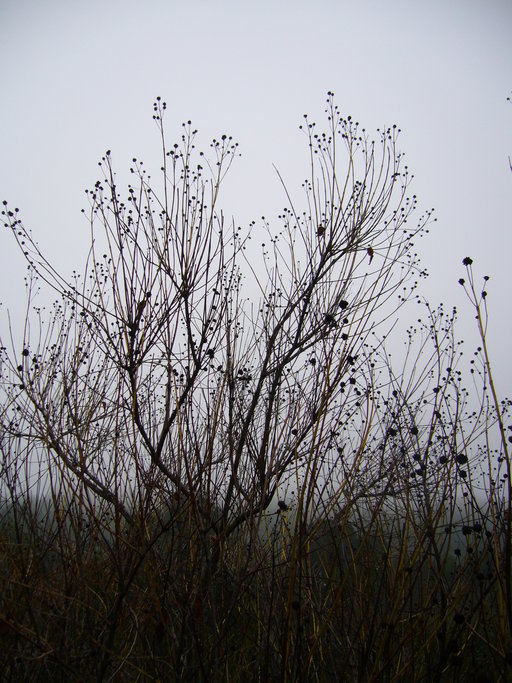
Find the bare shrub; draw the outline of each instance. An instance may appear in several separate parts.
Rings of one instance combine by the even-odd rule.
[[[425,277],[413,245],[427,230],[431,211],[411,224],[417,200],[407,195],[411,177],[397,148],[397,127],[380,130],[374,142],[356,122],[342,117],[329,93],[325,134],[306,118],[303,128],[312,158],[300,205],[285,186],[288,203],[275,230],[266,220],[246,233],[226,221],[219,204],[221,184],[236,156],[238,145],[225,135],[213,141],[209,157],[195,151],[196,131],[186,123],[179,143],[168,147],[163,128],[165,104],[158,98],[153,107],[163,149],[160,188],[156,190],[141,162],[134,160],[125,198],[117,184],[110,151],[101,160],[102,177],[88,193],[91,244],[84,270],[69,277],[56,271],[14,211],[5,205],[2,215],[28,260],[28,309],[22,344],[2,342],[1,474],[2,488],[0,629],[7,645],[0,660],[4,679],[191,680],[448,680],[493,671],[493,680],[507,680],[511,654],[510,535],[510,462],[505,421],[509,404],[499,402],[493,385],[482,314],[485,298],[477,297],[469,261],[469,295],[477,312],[482,340],[475,374],[481,394],[466,391],[453,315],[426,306],[425,320],[408,329],[399,368],[391,360],[385,334]],[[37,288],[45,283],[58,294],[52,309],[38,308]]]

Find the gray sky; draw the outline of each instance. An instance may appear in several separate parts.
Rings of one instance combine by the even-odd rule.
[[[97,179],[97,162],[108,147],[120,172],[134,155],[157,165],[159,148],[151,107],[157,94],[168,102],[167,128],[169,141],[179,138],[182,120],[192,119],[205,150],[213,136],[226,132],[239,141],[242,157],[231,171],[223,207],[241,226],[262,215],[273,218],[286,201],[272,165],[276,164],[296,196],[307,173],[305,140],[298,130],[305,112],[321,124],[327,90],[334,90],[339,108],[370,130],[395,123],[403,130],[400,145],[415,176],[413,190],[422,209],[435,208],[437,218],[428,240],[422,242],[423,261],[432,275],[422,289],[431,301],[459,307],[462,337],[474,316],[456,281],[464,274],[460,259],[472,255],[478,277],[489,274],[490,344],[498,370],[500,390],[511,395],[512,373],[507,353],[512,331],[510,320],[512,179],[507,155],[512,154],[512,105],[505,100],[512,92],[512,0],[358,0],[229,1],[121,0],[1,0],[0,11],[2,37],[0,131],[0,198],[20,208],[25,225],[31,228],[44,249],[68,270],[81,266],[89,232],[79,209],[87,206],[84,190]],[[1,234],[2,265],[0,299],[13,307],[21,289],[23,270],[9,234]]]

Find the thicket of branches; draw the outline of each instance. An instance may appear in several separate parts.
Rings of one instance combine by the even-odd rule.
[[[158,98],[153,108],[162,146],[161,179],[154,184],[136,159],[126,193],[118,187],[110,151],[101,161],[101,178],[89,192],[90,249],[83,271],[68,277],[54,268],[14,210],[4,202],[4,221],[26,256],[28,304],[22,342],[13,329],[1,341],[1,442],[0,668],[2,680],[345,680],[350,681],[509,680],[512,661],[509,404],[496,396],[486,342],[486,293],[475,284],[471,259],[466,256],[464,286],[476,314],[481,341],[472,363],[471,391],[466,390],[461,349],[454,330],[455,314],[424,304],[425,316],[406,332],[392,365],[385,335],[418,292],[423,272],[414,245],[426,232],[432,213],[416,218],[416,197],[407,195],[411,177],[397,148],[398,129],[379,130],[374,141],[357,123],[341,115],[329,93],[325,134],[306,118],[302,128],[310,149],[310,167],[299,198],[283,185],[288,204],[274,224],[251,225],[247,233],[225,220],[219,201],[222,182],[237,154],[237,144],[225,135],[212,143],[209,156],[196,152],[196,132],[186,123],[179,143],[169,146],[163,129],[165,104]],[[50,286],[58,296],[52,308],[39,307],[37,291]]]

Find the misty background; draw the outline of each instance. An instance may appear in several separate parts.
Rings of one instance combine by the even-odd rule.
[[[277,167],[295,201],[302,202],[301,184],[309,171],[307,141],[298,129],[306,112],[323,130],[326,93],[331,89],[343,115],[350,115],[371,133],[377,128],[397,124],[402,131],[398,146],[415,178],[409,192],[418,196],[419,211],[436,208],[429,238],[418,243],[418,250],[431,277],[420,289],[433,306],[441,302],[459,309],[458,335],[477,345],[473,311],[457,281],[466,274],[461,259],[471,255],[477,284],[488,274],[487,299],[490,314],[489,345],[500,393],[511,394],[510,337],[512,174],[509,165],[512,146],[512,45],[512,4],[509,0],[408,2],[400,0],[348,2],[344,0],[257,2],[149,0],[145,3],[115,0],[66,1],[4,0],[0,3],[2,40],[0,130],[0,197],[20,209],[23,223],[32,230],[41,247],[66,275],[83,267],[90,233],[81,209],[89,206],[84,191],[99,178],[99,158],[110,148],[121,187],[125,187],[132,157],[144,160],[158,185],[160,145],[151,107],[157,94],[167,102],[166,130],[168,147],[181,136],[181,123],[190,119],[199,131],[197,147],[206,151],[212,138],[226,133],[239,142],[241,155],[227,176],[221,201],[225,216],[246,229],[254,219],[256,235],[263,215],[275,228],[286,198],[273,165]],[[23,279],[26,267],[8,230],[1,233],[0,301],[11,310],[14,324],[22,325],[25,311]],[[7,320],[1,315],[2,334]]]

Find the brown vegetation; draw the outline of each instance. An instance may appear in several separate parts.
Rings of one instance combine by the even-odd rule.
[[[409,173],[396,149],[397,128],[383,130],[373,142],[357,123],[340,115],[329,93],[327,133],[321,134],[307,118],[303,127],[312,157],[302,208],[290,194],[277,231],[264,221],[265,240],[227,224],[219,207],[219,190],[238,150],[230,137],[214,140],[210,159],[195,152],[195,131],[186,123],[180,144],[167,147],[162,119],[166,105],[158,99],[153,108],[163,150],[161,189],[157,191],[136,159],[125,200],[116,184],[110,151],[102,160],[103,176],[89,193],[91,248],[83,273],[68,279],[53,268],[14,211],[5,204],[3,216],[27,258],[29,307],[22,342],[1,343],[0,677],[6,681],[160,681],[509,681],[512,663],[509,405],[496,396],[486,342],[486,293],[479,294],[468,257],[464,285],[477,316],[481,344],[472,362],[473,391],[467,392],[453,315],[425,306],[426,318],[409,328],[399,368],[390,360],[385,332],[416,293],[423,273],[414,246],[430,221],[430,212],[410,226],[417,199],[408,197]],[[37,307],[37,283],[46,283],[58,293],[52,310]],[[263,242],[258,266],[254,241]]]

